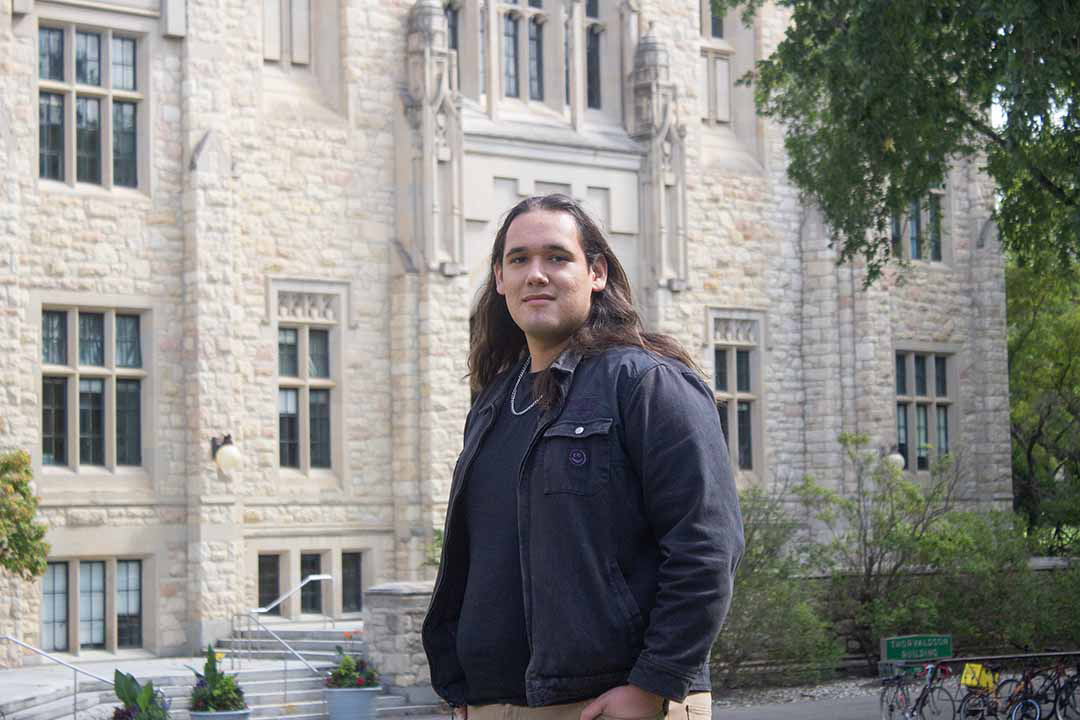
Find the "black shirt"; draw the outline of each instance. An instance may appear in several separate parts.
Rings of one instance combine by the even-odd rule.
[[[509,411],[511,401],[508,397],[498,410],[492,426],[478,450],[465,480],[463,502],[469,557],[469,568],[458,627],[457,654],[465,673],[468,690],[467,701],[470,705],[497,703],[526,705],[525,673],[530,657],[524,613],[517,512],[517,487],[521,464],[538,423],[540,408],[535,406],[518,417]],[[519,383],[515,406],[519,412],[532,402],[534,375],[527,375]]]

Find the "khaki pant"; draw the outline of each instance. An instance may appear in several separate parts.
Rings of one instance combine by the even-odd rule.
[[[503,704],[493,704],[468,707],[468,720],[578,720],[582,711],[592,700],[573,703],[538,707],[532,707]],[[683,703],[670,702],[666,715],[659,715],[654,718],[615,718],[604,715],[599,715],[598,720],[711,720],[712,710],[711,694],[707,692],[690,694]]]

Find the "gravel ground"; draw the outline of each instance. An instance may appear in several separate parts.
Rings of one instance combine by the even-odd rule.
[[[727,689],[713,692],[714,705],[726,708],[750,707],[760,705],[801,702],[879,694],[881,686],[879,680],[872,678],[858,678],[841,680],[817,685],[808,685],[773,688],[753,688]]]

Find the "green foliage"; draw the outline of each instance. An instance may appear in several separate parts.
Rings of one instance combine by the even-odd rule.
[[[821,208],[845,259],[864,257],[872,283],[890,257],[890,217],[942,183],[952,160],[974,156],[995,180],[1000,201],[995,214],[1006,246],[1047,273],[1073,265],[1080,256],[1080,102],[1080,82],[1076,49],[1080,31],[1080,4],[1007,0],[938,0],[931,2],[872,0],[776,0],[792,15],[785,37],[771,56],[758,62],[752,75],[759,112],[784,124],[791,180]],[[744,19],[750,19],[765,0],[712,0],[714,12],[742,6]],[[993,107],[1002,111],[1002,123],[992,122]]]
[[[198,681],[191,691],[191,709],[200,712],[223,712],[243,710],[247,708],[242,689],[233,675],[228,675],[218,670],[218,659],[212,647],[208,644],[203,672],[194,671]]]
[[[46,570],[49,545],[45,542],[46,526],[35,521],[38,504],[38,500],[31,491],[32,474],[30,458],[26,452],[21,450],[0,453],[0,568],[26,580],[30,580],[43,574]]]
[[[717,684],[730,687],[760,682],[783,684],[820,681],[831,675],[843,650],[821,616],[813,585],[797,577],[800,571],[799,546],[794,542],[800,526],[783,505],[784,487],[770,493],[756,486],[740,492],[740,504],[745,528],[746,550],[735,578],[731,609],[711,653],[711,664]],[[753,661],[764,661],[769,669],[763,672]]]
[[[374,688],[379,687],[380,683],[377,671],[364,658],[355,658],[346,654],[341,646],[335,646],[338,656],[337,665],[326,679],[325,684],[327,688]]]
[[[1011,436],[1014,495],[1017,509],[1024,514],[1043,554],[1066,555],[1080,551],[1080,360],[1080,276],[1068,272],[1045,276],[1009,257],[1006,269]]]
[[[433,529],[431,542],[426,545],[425,552],[425,565],[437,568],[440,564],[443,545],[443,530],[438,528]]]
[[[925,579],[919,576],[932,569],[950,544],[948,517],[960,475],[952,458],[947,457],[933,464],[929,479],[924,482],[911,478],[885,458],[869,450],[867,436],[844,434],[841,438],[854,485],[839,492],[824,487],[807,478],[794,491],[810,516],[813,533],[805,546],[810,568],[827,577],[826,614],[834,629],[873,666],[878,652],[878,641],[883,634],[894,634],[898,628],[934,626],[938,621],[935,603],[920,589]]]
[[[122,702],[122,707],[116,709],[113,716],[114,720],[168,720],[169,716],[169,703],[164,694],[154,689],[152,681],[148,681],[145,685],[140,685],[133,675],[116,670],[114,674],[114,685],[116,697]]]

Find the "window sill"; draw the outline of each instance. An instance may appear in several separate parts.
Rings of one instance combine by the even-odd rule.
[[[64,466],[42,465],[40,470],[41,494],[45,496],[55,493],[70,498],[73,491],[77,493],[83,491],[89,483],[93,485],[93,492],[111,493],[150,492],[152,488],[151,475],[144,466],[118,466],[112,469],[101,466],[79,466],[75,468]]]
[[[306,471],[296,468],[285,467],[278,470],[278,478],[282,492],[286,494],[308,494],[314,489],[321,491],[331,490],[335,491],[341,489],[341,477],[332,469],[312,468]]]
[[[135,188],[114,185],[111,189],[99,184],[77,182],[76,184],[38,177],[38,187],[43,193],[56,195],[132,201],[149,201],[149,192],[141,185]]]
[[[702,36],[701,41],[701,46],[703,50],[723,54],[734,54],[735,48],[728,42],[721,38],[715,38]]]

